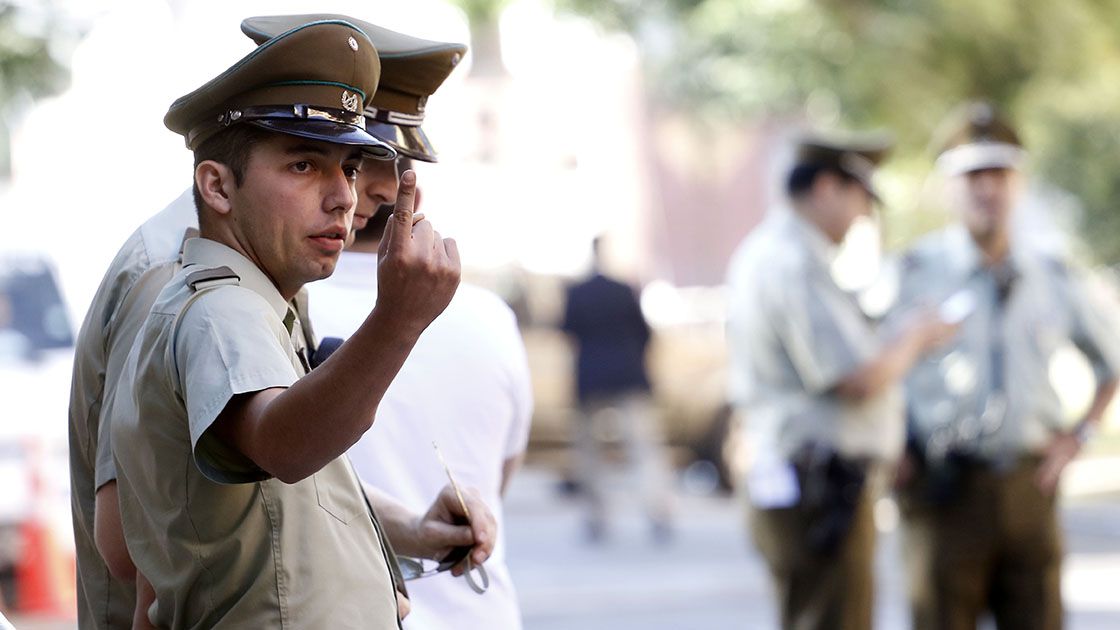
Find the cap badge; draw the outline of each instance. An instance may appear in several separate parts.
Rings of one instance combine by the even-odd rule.
[[[354,51],[358,51],[359,46],[357,40],[351,35],[348,39],[348,44],[350,48]]]
[[[358,112],[361,105],[361,100],[358,94],[343,90],[341,98],[341,102],[344,109],[351,112]]]

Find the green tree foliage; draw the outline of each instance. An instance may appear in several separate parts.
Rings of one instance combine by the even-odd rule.
[[[605,26],[631,32],[643,52],[652,99],[662,107],[686,112],[709,128],[767,115],[807,114],[810,119],[849,127],[886,126],[899,138],[898,163],[916,173],[932,160],[929,137],[943,116],[964,99],[985,98],[1001,106],[1019,122],[1038,172],[1048,181],[1077,195],[1084,206],[1083,233],[1099,259],[1120,262],[1120,20],[1120,0],[791,0],[559,0],[563,6],[592,17]]]
[[[68,68],[58,59],[64,56],[60,51],[73,41],[74,33],[60,27],[53,4],[49,2],[33,4],[0,0],[0,177],[9,171],[9,126],[20,108],[24,107],[35,98],[51,95],[65,89],[69,80]]]

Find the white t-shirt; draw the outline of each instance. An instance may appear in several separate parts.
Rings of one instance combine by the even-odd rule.
[[[374,425],[348,452],[360,476],[420,514],[426,511],[448,479],[431,443],[436,442],[460,486],[476,488],[497,519],[500,534],[493,554],[485,565],[492,582],[484,596],[474,593],[464,580],[447,573],[412,581],[408,585],[413,607],[404,627],[427,630],[501,630],[522,628],[517,598],[505,560],[504,530],[500,491],[503,462],[525,451],[533,405],[526,353],[512,312],[494,293],[462,283],[447,309],[426,329],[382,400]],[[308,285],[310,318],[319,337],[349,337],[363,322],[376,301],[376,255],[344,251],[331,278]]]

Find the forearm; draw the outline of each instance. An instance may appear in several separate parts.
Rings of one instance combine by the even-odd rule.
[[[119,509],[117,481],[113,480],[106,483],[97,489],[95,496],[94,523],[94,538],[97,549],[112,576],[122,582],[131,583],[135,580],[136,568],[128,552],[123,533]]]
[[[841,398],[852,400],[863,400],[876,395],[892,384],[902,379],[921,355],[923,347],[921,338],[915,333],[902,335],[889,344],[876,356],[839,381],[832,391]]]
[[[419,331],[412,332],[388,319],[380,317],[376,308],[355,334],[320,366],[286,389],[263,392],[244,401],[246,408],[230,410],[235,415],[243,415],[249,426],[242,436],[232,436],[239,449],[263,469],[285,482],[293,483],[309,476],[349,449],[372,424],[381,398],[404,362],[419,336]]]
[[[424,556],[423,551],[417,539],[418,524],[420,517],[395,499],[378,489],[363,481],[362,486],[367,498],[377,515],[385,535],[396,551],[406,556]]]
[[[148,611],[151,605],[155,600],[155,595],[154,590],[146,578],[141,573],[136,572],[136,603],[134,611],[133,626],[133,630],[146,630],[153,629],[156,627],[150,622]]]
[[[1094,397],[1085,415],[1083,422],[1095,425],[1099,423],[1105,412],[1115,396],[1120,381],[1116,377],[1099,383]]]

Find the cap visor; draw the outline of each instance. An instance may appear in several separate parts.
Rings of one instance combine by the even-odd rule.
[[[1020,167],[1026,154],[1022,148],[1011,144],[986,142],[961,145],[948,150],[941,154],[937,160],[937,168],[945,174],[950,176],[961,175],[966,173],[980,170],[1002,168],[1016,169]]]
[[[386,143],[359,127],[327,120],[291,119],[264,118],[246,121],[250,124],[275,132],[337,144],[360,147],[367,156],[379,160],[391,160],[396,158],[396,151]]]
[[[396,149],[398,153],[423,162],[438,162],[438,157],[426,134],[420,126],[407,126],[388,123],[376,122],[367,117],[367,131]]]

